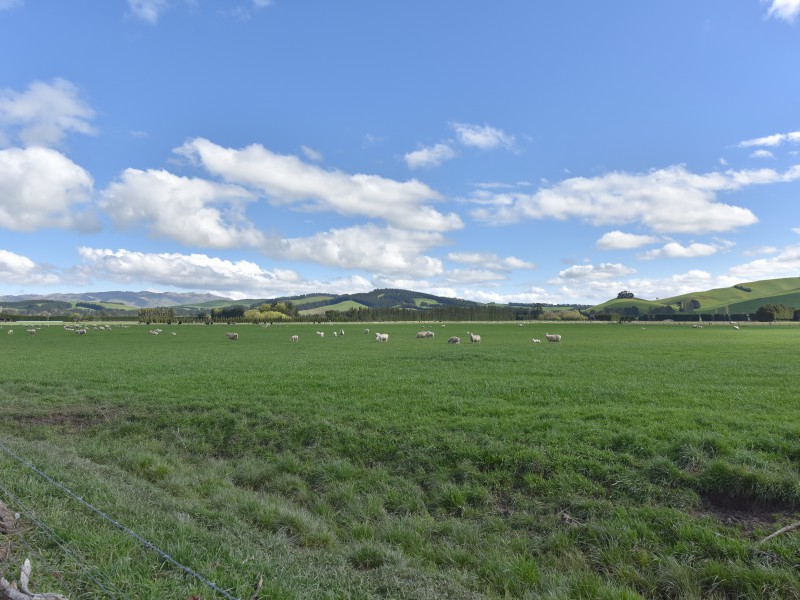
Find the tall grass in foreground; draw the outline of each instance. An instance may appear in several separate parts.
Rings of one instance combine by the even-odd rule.
[[[93,504],[240,598],[248,598],[260,573],[265,576],[264,598],[800,598],[800,536],[791,533],[760,545],[759,539],[797,518],[800,507],[800,411],[797,400],[800,329],[657,326],[557,325],[562,344],[531,344],[531,337],[544,338],[545,325],[447,325],[434,340],[415,339],[416,325],[370,325],[391,335],[389,344],[379,344],[352,325],[341,338],[314,336],[321,326],[239,327],[240,341],[227,342],[223,326],[177,326],[156,337],[140,326],[77,337],[54,327],[30,336],[0,336],[0,440]],[[214,594],[0,453],[0,481],[126,596],[142,598],[214,598]],[[37,585],[83,598],[105,597],[95,581],[34,528],[23,536],[48,566]],[[446,345],[448,335],[466,336],[467,328],[481,334],[481,344]],[[24,557],[17,551],[1,573],[8,578]]]

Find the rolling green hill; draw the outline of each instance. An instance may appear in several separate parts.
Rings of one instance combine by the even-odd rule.
[[[800,277],[764,280],[742,283],[729,287],[687,293],[652,301],[637,298],[631,299],[613,299],[590,308],[593,312],[601,312],[605,310],[612,312],[620,312],[626,308],[636,306],[642,313],[646,313],[652,308],[671,306],[677,308],[687,302],[694,300],[700,303],[700,308],[691,312],[700,313],[753,313],[764,304],[781,304],[792,307],[800,308]]]

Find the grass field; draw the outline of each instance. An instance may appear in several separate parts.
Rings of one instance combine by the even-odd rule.
[[[766,535],[800,519],[800,328],[774,326],[710,327],[532,323],[525,325],[448,324],[446,328],[397,324],[369,324],[370,330],[390,333],[389,343],[377,343],[357,325],[343,325],[345,337],[315,336],[318,325],[173,326],[154,337],[145,325],[77,336],[54,326],[28,336],[18,324],[13,336],[0,329],[0,442],[87,501],[238,598],[249,599],[260,574],[265,578],[260,598],[776,598],[800,599],[800,530],[759,543]],[[12,554],[0,564],[1,576],[17,579],[22,559],[33,556],[35,591],[62,591],[72,598],[222,598],[102,519],[0,450],[0,500],[50,526],[80,559],[79,564],[24,517],[24,527],[8,536]],[[562,334],[561,344],[531,343],[546,332]],[[435,329],[436,339],[414,339],[417,329]],[[468,344],[467,329],[482,335],[481,344]],[[447,345],[449,335],[461,335],[462,345]],[[225,331],[238,331],[239,341],[227,342]]]

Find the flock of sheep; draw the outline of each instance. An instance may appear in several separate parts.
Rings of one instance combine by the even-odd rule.
[[[426,330],[417,332],[416,339],[433,339],[435,336],[435,332]],[[388,342],[389,338],[389,334],[376,332],[373,338],[378,342]],[[548,342],[561,342],[561,335],[549,333],[544,336]],[[481,336],[467,331],[470,343],[481,343]],[[461,338],[457,336],[452,336],[447,341],[448,344],[461,344]],[[233,341],[238,340],[238,333],[232,332],[226,334],[228,340]],[[345,335],[344,329],[333,332],[334,337],[341,337]],[[290,342],[299,342],[299,335],[294,335],[290,336]],[[321,338],[325,337],[325,331],[316,331],[315,334]],[[370,329],[366,328],[363,332],[365,336],[370,333]],[[540,343],[541,340],[533,338],[532,343]]]

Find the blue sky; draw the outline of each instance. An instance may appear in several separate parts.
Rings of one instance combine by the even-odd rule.
[[[0,294],[125,290],[208,291],[235,298],[261,298],[323,291],[343,293],[398,287],[482,301],[600,303],[625,288],[650,299],[748,281],[800,275],[800,0],[555,2],[449,0],[404,2],[271,0],[0,0],[0,159]]]

